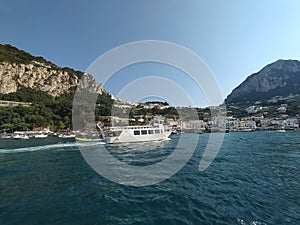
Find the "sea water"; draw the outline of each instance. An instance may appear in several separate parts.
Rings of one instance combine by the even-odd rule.
[[[168,179],[154,185],[142,187],[134,187],[121,185],[113,182],[101,176],[92,169],[81,155],[80,148],[93,143],[64,143],[35,147],[15,149],[0,149],[0,224],[119,224],[251,224],[300,224],[300,131],[290,131],[283,133],[271,132],[229,133],[225,134],[222,147],[212,164],[203,172],[198,171],[199,163],[208,140],[210,134],[200,134],[199,142],[191,159],[180,171]],[[185,139],[197,134],[171,135],[171,140],[160,143],[142,143],[127,145],[114,145],[106,147],[116,159],[137,166],[150,165],[163,160],[172,153],[180,137]]]

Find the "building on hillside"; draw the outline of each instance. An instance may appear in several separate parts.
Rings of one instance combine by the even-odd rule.
[[[31,105],[32,104],[28,102],[24,102],[10,101],[0,100],[0,107],[9,107],[22,106],[26,106],[26,107]]]
[[[299,128],[299,123],[297,118],[288,118],[290,119],[286,119],[285,122],[285,128],[288,129],[295,129]]]
[[[252,131],[256,130],[256,122],[252,120],[241,120],[239,123],[239,131]]]

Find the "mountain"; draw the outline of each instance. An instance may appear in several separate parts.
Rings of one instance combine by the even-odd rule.
[[[248,102],[262,101],[270,99],[276,96],[286,97],[290,95],[295,95],[300,94],[300,61],[294,60],[279,60],[266,66],[258,72],[251,75],[246,78],[246,80],[233,90],[231,94],[229,94],[225,101],[228,104],[245,104]]]
[[[111,109],[113,102],[110,94],[104,90],[102,86],[96,82],[92,75],[71,69],[66,67],[62,68],[48,61],[41,57],[37,57],[16,48],[10,45],[0,45],[0,100],[17,102],[17,107],[12,107],[4,101],[0,108],[0,133],[4,131],[9,132],[16,130],[39,130],[47,127],[54,131],[58,131],[62,129],[72,129],[72,115],[73,97],[76,90],[84,89],[99,94],[96,103],[95,117],[99,118],[101,116],[107,116],[111,115]],[[85,115],[84,103],[79,110],[79,115]]]
[[[41,57],[36,57],[24,51],[18,49],[10,45],[0,45],[0,93],[5,94],[16,92],[19,88],[23,87],[45,92],[53,96],[59,96],[65,93],[69,93],[73,92],[78,84],[84,86],[89,85],[89,91],[101,94],[106,91],[98,84],[97,84],[92,75],[86,74],[80,71],[76,71],[70,68],[62,68],[48,61]],[[82,82],[79,81],[82,77]]]

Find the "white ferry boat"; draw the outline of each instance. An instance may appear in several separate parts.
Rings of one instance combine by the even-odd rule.
[[[129,126],[113,127],[105,128],[104,131],[105,138],[104,139],[107,144],[124,143],[137,142],[158,141],[164,140],[168,140],[171,133],[171,131],[166,131],[163,126],[164,125],[160,124],[157,126],[151,126],[153,125],[145,126]]]

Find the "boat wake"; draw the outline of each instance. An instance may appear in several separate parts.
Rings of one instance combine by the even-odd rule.
[[[98,142],[92,141],[94,142],[73,142],[61,143],[46,145],[30,147],[19,148],[13,149],[0,149],[0,154],[6,154],[15,153],[28,152],[41,151],[50,150],[59,151],[74,150],[78,150],[78,147],[92,146],[105,144],[104,143],[99,141]]]

